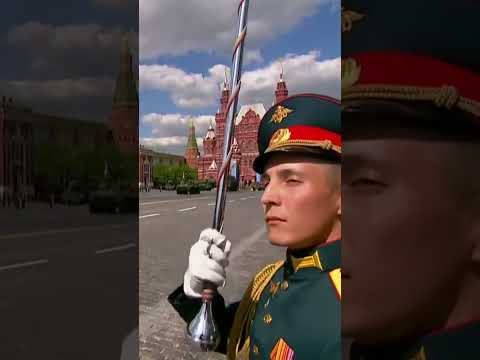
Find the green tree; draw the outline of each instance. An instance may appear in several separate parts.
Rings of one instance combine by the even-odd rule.
[[[161,164],[155,164],[153,172],[154,181],[159,184],[162,185],[169,183],[176,185],[180,184],[183,181],[194,181],[198,179],[198,174],[196,169],[191,168],[186,165],[174,166],[169,166]]]
[[[168,182],[169,178],[169,170],[168,166],[161,164],[155,164],[153,170],[153,174],[154,182],[158,184],[159,186],[163,186]]]

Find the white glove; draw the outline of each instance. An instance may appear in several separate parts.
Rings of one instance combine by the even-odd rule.
[[[189,257],[189,265],[184,277],[184,291],[187,296],[197,298],[201,297],[205,281],[212,282],[216,287],[224,286],[226,279],[226,273],[225,269],[229,262],[228,258],[230,253],[231,243],[220,233],[216,229],[208,228],[202,231],[198,241],[191,247]]]

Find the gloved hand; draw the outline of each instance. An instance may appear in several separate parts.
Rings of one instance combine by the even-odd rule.
[[[204,282],[208,281],[216,285],[217,287],[224,286],[226,279],[226,273],[225,268],[228,266],[231,243],[220,233],[216,229],[208,228],[202,231],[198,241],[191,247],[189,257],[189,264],[184,276],[184,291],[187,296],[198,298],[202,296],[202,291],[204,286]]]

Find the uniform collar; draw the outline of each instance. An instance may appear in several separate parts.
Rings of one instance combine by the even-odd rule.
[[[474,321],[459,327],[438,331],[423,337],[419,340],[407,343],[388,346],[362,347],[357,344],[352,345],[351,356],[351,360],[378,360],[382,359],[395,360],[445,360],[468,359],[480,359],[480,348],[477,343],[480,338],[480,321]]]
[[[289,273],[296,273],[302,269],[311,268],[317,269],[321,272],[328,272],[340,267],[341,259],[341,240],[337,240],[322,245],[300,250],[287,250],[286,259],[286,268]]]
[[[422,344],[419,352],[423,352],[424,360],[462,359],[480,359],[480,348],[477,343],[480,339],[480,320],[467,323],[457,327],[435,332],[424,337],[421,342]]]

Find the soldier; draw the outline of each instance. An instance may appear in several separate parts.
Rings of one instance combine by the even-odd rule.
[[[480,260],[480,173],[478,163],[480,152],[480,101],[477,47],[478,29],[470,26],[480,14],[478,3],[467,1],[412,1],[392,2],[347,0],[342,3],[342,122],[344,139],[342,193],[346,211],[342,255],[344,296],[342,304],[342,333],[354,340],[350,359],[440,360],[447,359],[480,359]],[[449,24],[442,28],[437,24]]]
[[[224,340],[217,351],[228,352],[228,359],[258,359],[333,360],[341,358],[340,324],[340,304],[341,290],[340,281],[341,195],[340,190],[341,175],[340,162],[341,156],[340,107],[338,101],[328,97],[311,94],[303,94],[290,97],[273,106],[262,119],[258,134],[259,155],[253,165],[256,172],[262,174],[266,187],[261,200],[263,207],[269,240],[272,245],[286,247],[286,258],[264,268],[254,277],[241,302],[225,306],[223,298],[219,295],[213,300],[213,311]],[[169,300],[185,321],[190,323],[200,307],[203,282],[208,280],[220,287],[225,283],[230,243],[223,235],[212,229],[206,229],[201,234],[198,242],[190,250],[189,265],[184,277],[184,283],[169,296]],[[206,248],[212,244],[209,255]]]

